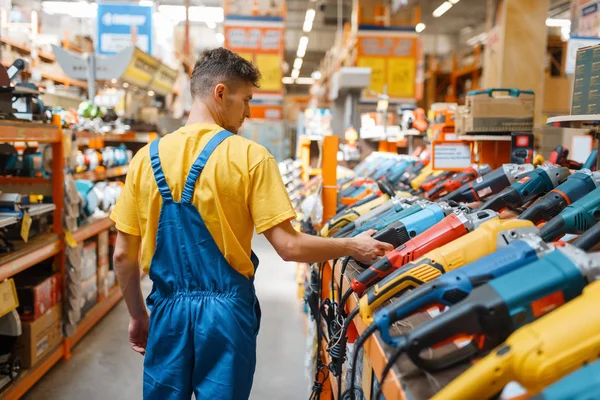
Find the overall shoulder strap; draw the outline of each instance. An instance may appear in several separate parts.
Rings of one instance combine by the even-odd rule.
[[[150,143],[150,158],[153,171],[156,182],[160,193],[164,201],[172,201],[172,195],[167,183],[165,176],[162,170],[158,150],[159,138]]]
[[[207,161],[217,146],[227,138],[233,135],[232,133],[226,130],[222,130],[210,139],[210,140],[205,146],[191,168],[186,181],[182,194],[181,203],[191,203],[193,197],[195,185]]]

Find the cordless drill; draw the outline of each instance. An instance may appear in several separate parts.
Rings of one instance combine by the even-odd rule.
[[[461,186],[487,174],[491,171],[491,167],[487,163],[480,166],[474,165],[460,172],[453,177],[444,181],[440,184],[430,190],[426,193],[426,197],[432,200],[437,198],[447,193],[451,193],[461,187]]]
[[[600,282],[594,282],[585,288],[582,295],[547,315],[517,330],[504,342],[437,393],[431,400],[487,399],[499,393],[508,382],[515,381],[525,388],[530,395],[535,395],[545,387],[557,381],[571,372],[597,359],[600,346],[600,313],[594,311],[600,303]]]
[[[579,369],[556,382],[546,388],[539,394],[531,398],[531,400],[591,400],[598,397],[600,390],[600,362],[598,360],[590,364],[585,365]]]
[[[584,287],[595,280],[600,272],[600,253],[587,253],[569,244],[562,244],[539,260],[500,277],[476,288],[463,300],[435,318],[416,328],[404,336],[403,346],[407,354],[418,367],[430,371],[444,369],[488,351],[501,343],[513,332],[520,327],[537,319],[581,294]],[[438,358],[426,359],[422,356],[424,350],[448,343],[465,336],[473,338],[468,345],[459,348]]]
[[[441,221],[424,232],[400,246],[379,260],[370,267],[352,279],[351,288],[358,296],[362,296],[367,288],[377,283],[394,271],[400,268],[406,264],[423,256],[434,249],[447,244],[475,230],[484,223],[493,219],[498,219],[498,213],[486,210],[473,213],[469,213],[462,209],[457,211],[447,216]]]
[[[550,191],[566,180],[570,173],[568,169],[563,167],[545,166],[540,166],[532,171],[524,177],[503,190],[486,201],[480,209],[490,209],[499,212],[506,209],[514,210],[532,200]]]
[[[431,251],[420,258],[396,270],[369,290],[360,300],[359,305],[360,314],[366,325],[372,323],[374,310],[392,297],[401,295],[446,273],[478,259],[493,252],[518,238],[520,232],[536,232],[537,230],[530,221],[516,220],[500,220],[492,219],[482,225],[477,229],[445,245]]]
[[[552,190],[537,201],[520,215],[518,219],[524,219],[529,220],[536,224],[543,221],[545,222],[549,221],[556,216],[568,205],[578,200],[595,189],[600,186],[600,172],[592,172],[589,170],[579,170],[568,177],[566,181]]]
[[[479,201],[499,192],[522,178],[535,169],[531,164],[517,165],[519,164],[504,164],[504,165],[478,178],[471,182],[465,184],[442,198],[442,200],[448,201],[452,201],[469,203]]]
[[[381,334],[382,339],[392,346],[398,346],[398,340],[390,335],[390,327],[395,323],[425,309],[436,306],[452,306],[464,299],[476,288],[492,280],[530,264],[544,256],[555,249],[554,245],[544,242],[539,236],[532,234],[526,234],[505,247],[498,250],[458,269],[447,273],[432,281],[410,291],[388,306],[378,311],[374,317],[374,323]]]
[[[567,206],[560,214],[553,218],[542,227],[540,231],[541,237],[546,241],[558,239],[565,234],[580,234],[584,232],[595,224],[600,220],[600,188],[597,188],[592,191],[577,201]]]

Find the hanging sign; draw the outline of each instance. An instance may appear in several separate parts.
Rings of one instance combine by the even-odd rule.
[[[97,54],[115,54],[127,47],[132,45],[132,33],[135,32],[136,38],[136,46],[146,53],[152,53],[152,21],[153,7],[129,3],[122,4],[116,2],[114,3],[98,3],[97,8]]]
[[[473,162],[473,157],[471,149],[471,143],[457,140],[450,141],[432,141],[432,168],[437,169],[453,171],[460,171],[470,166]]]

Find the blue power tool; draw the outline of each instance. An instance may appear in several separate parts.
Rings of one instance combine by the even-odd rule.
[[[531,398],[531,400],[600,400],[600,360],[586,365],[544,389],[541,393]]]

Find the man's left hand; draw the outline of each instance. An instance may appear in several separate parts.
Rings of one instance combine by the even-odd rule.
[[[146,316],[133,318],[133,316],[130,320],[129,327],[129,339],[133,350],[141,354],[141,355],[145,355],[148,335],[149,318],[147,314]]]

